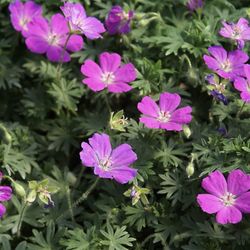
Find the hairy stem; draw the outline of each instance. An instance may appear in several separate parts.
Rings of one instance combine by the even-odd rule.
[[[19,217],[17,228],[17,236],[20,237],[21,235],[21,230],[23,219],[23,215],[24,217],[25,210],[28,204],[26,203],[28,202],[25,202],[22,207]]]
[[[244,102],[241,107],[236,116],[236,118],[240,118],[240,116],[246,104],[246,102]]]
[[[73,210],[74,208],[78,207],[80,203],[87,199],[87,198],[89,195],[94,189],[97,185],[100,179],[98,177],[93,184],[88,188],[86,192],[83,193],[81,197],[72,204],[71,209]],[[70,209],[67,210],[56,219],[56,221],[57,221],[66,216],[70,211]]]

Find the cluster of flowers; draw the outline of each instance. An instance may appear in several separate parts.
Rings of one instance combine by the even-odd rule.
[[[81,4],[66,2],[61,8],[64,15],[58,14],[53,15],[50,22],[42,16],[42,11],[41,6],[36,5],[33,1],[29,1],[24,4],[17,0],[10,4],[11,20],[13,25],[16,30],[21,31],[26,40],[27,47],[33,52],[41,54],[46,53],[49,60],[60,62],[66,62],[70,60],[70,56],[68,52],[74,52],[83,48],[83,40],[80,34],[84,35],[90,39],[96,39],[101,38],[101,33],[105,32],[104,26],[100,21],[93,17],[87,17],[84,8]],[[105,134],[96,134],[89,140],[89,144],[83,142],[82,146],[83,150],[80,155],[84,166],[94,167],[94,173],[103,178],[112,178],[121,183],[125,183],[134,178],[136,174],[136,170],[128,167],[138,158],[127,143],[122,145],[112,151],[109,137]],[[121,66],[121,56],[116,53],[103,52],[99,57],[100,66],[92,60],[86,60],[80,69],[85,78],[83,81],[92,91],[100,91],[106,88],[109,92],[116,93],[129,92],[133,88],[128,84],[136,80],[136,70],[132,62]],[[181,98],[178,94],[162,93],[159,99],[159,105],[149,96],[144,97],[137,107],[143,115],[139,120],[150,128],[163,129],[173,131],[182,131],[183,125],[188,123],[192,120],[191,113],[192,109],[188,106],[183,108],[177,109],[181,102]],[[105,21],[105,25],[110,35],[128,33],[130,30],[130,23],[134,15],[133,11],[126,12],[119,6],[114,6],[110,11]]]
[[[64,15],[58,14],[52,15],[50,22],[42,16],[42,7],[29,0],[24,4],[16,0],[10,4],[11,20],[14,28],[22,33],[26,40],[27,47],[33,52],[40,54],[46,54],[50,61],[65,62],[70,60],[70,52],[78,51],[83,48],[82,34],[91,39],[102,38],[101,34],[105,32],[105,27],[100,21],[93,17],[88,18],[82,4],[66,2],[61,8]],[[250,192],[246,192],[250,189],[250,177],[238,169],[230,173],[226,181],[221,172],[215,171],[203,180],[202,187],[210,194],[199,194],[197,200],[202,209],[209,214],[217,213],[217,222],[222,224],[231,223],[238,223],[242,218],[242,213],[250,213]],[[247,20],[241,18],[237,24],[223,22],[224,27],[220,30],[220,35],[237,41],[238,49],[228,53],[222,46],[213,46],[208,49],[211,56],[204,55],[204,60],[209,68],[213,70],[221,77],[234,82],[235,88],[241,91],[241,98],[250,103],[250,65],[245,65],[249,58],[242,50],[245,41],[250,39],[250,28]],[[113,179],[122,184],[129,182],[136,176],[137,170],[130,167],[137,159],[137,155],[128,144],[123,144],[113,149],[108,135],[95,133],[87,143],[83,141],[80,156],[83,165],[94,168],[94,173],[102,178]],[[132,63],[121,65],[122,60],[120,54],[104,52],[99,57],[99,65],[92,60],[86,60],[80,69],[85,78],[82,82],[95,92],[106,89],[113,93],[129,92],[133,88],[128,84],[136,80],[136,69]],[[181,131],[184,124],[190,123],[192,119],[190,106],[178,108],[181,102],[181,98],[178,94],[165,92],[159,95],[159,104],[149,96],[144,97],[137,107],[142,114],[140,120],[147,128],[160,129],[172,131]],[[105,25],[110,35],[128,33],[130,29],[130,23],[134,15],[133,11],[126,12],[119,6],[114,6],[110,11],[105,21]],[[222,93],[226,86],[219,82],[219,77],[210,74],[207,79],[214,88],[212,94],[227,104],[227,100]],[[10,199],[12,191],[10,187],[2,186],[0,190],[0,202]],[[188,4],[189,9],[193,11],[203,6],[203,2],[199,0],[191,0]],[[5,213],[5,207],[0,203],[0,217]]]
[[[28,1],[24,4],[19,0],[15,0],[8,6],[11,13],[11,21],[14,28],[21,33],[25,40],[27,46],[30,51],[40,54],[45,54],[50,61],[55,62],[66,62],[70,61],[70,56],[69,52],[76,52],[82,49],[84,44],[81,34],[92,40],[95,39],[102,38],[101,34],[105,32],[106,30],[103,24],[95,17],[87,17],[85,10],[81,4],[77,3],[65,3],[61,8],[64,15],[58,13],[52,16],[50,20],[46,19],[42,14],[42,6],[38,5],[32,1]],[[126,13],[120,6],[114,6],[111,10],[106,20],[106,27],[110,35],[128,33],[130,30],[130,23],[133,17],[133,12]]]
[[[0,186],[0,218],[4,215],[6,211],[6,207],[2,204],[2,202],[10,200],[12,196],[12,188],[8,186]],[[0,183],[3,177],[3,175],[1,171],[0,174]]]
[[[244,48],[245,42],[250,40],[250,28],[249,23],[245,18],[240,18],[237,23],[228,23],[224,21],[222,22],[223,26],[219,32],[220,35],[226,38],[233,40],[237,45],[237,49],[233,51],[228,52],[221,46],[213,46],[208,48],[210,55],[205,55],[204,60],[208,67],[210,69],[217,73],[217,75],[229,81],[234,83],[234,87],[241,92],[241,99],[246,102],[250,103],[250,65],[246,64],[249,58],[247,54],[242,50]],[[219,77],[210,74],[207,78],[213,89],[211,92],[212,95],[221,101],[225,104],[229,103],[223,93],[226,85],[224,81],[220,82]]]

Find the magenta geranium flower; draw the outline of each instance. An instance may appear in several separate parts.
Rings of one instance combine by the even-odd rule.
[[[105,30],[104,26],[97,18],[93,17],[87,17],[84,7],[79,3],[75,3],[67,2],[61,8],[61,9],[69,23],[71,30],[71,31],[84,34],[87,38],[92,39],[97,39],[102,37],[101,33],[105,32]]]
[[[206,55],[205,54],[203,58],[209,69],[213,70],[214,71],[223,78],[233,80],[234,78],[243,74],[243,69],[244,63],[246,63],[249,59],[248,55],[244,52],[240,50],[230,51],[232,52],[227,52],[223,47],[219,46],[213,46],[208,48],[208,50],[211,55],[211,56]]]
[[[89,143],[82,142],[82,150],[80,153],[80,157],[83,165],[87,167],[94,167],[94,173],[102,178],[115,179],[118,183],[124,184],[134,179],[137,173],[137,170],[130,167],[137,159],[137,155],[135,153],[132,149],[130,145],[126,144],[122,144],[114,149],[112,149],[109,136],[105,134],[101,134],[95,133],[93,137],[89,139]]]
[[[83,40],[81,36],[77,35],[71,35],[66,47],[66,51],[64,51],[64,47],[69,34],[69,30],[66,19],[60,14],[56,14],[51,17],[50,23],[47,19],[42,17],[36,18],[28,25],[29,31],[29,35],[26,40],[26,45],[32,52],[40,54],[46,54],[49,60],[53,62],[59,62],[61,61],[66,62],[70,61],[70,56],[69,52],[75,52],[81,50],[83,46]]]
[[[96,64],[93,60],[86,60],[84,64],[82,65],[81,70],[82,74],[87,77],[83,81],[88,87],[94,91],[100,91],[107,87],[109,92],[117,93],[128,92],[133,88],[128,84],[136,79],[136,70],[133,64],[129,63],[121,66],[121,56],[115,53],[109,53],[105,52],[100,55],[99,59],[100,63],[100,66]]]
[[[204,3],[203,4],[203,0],[190,0],[187,2],[187,6],[190,11],[194,11],[200,8],[202,8]]]
[[[29,35],[28,24],[36,17],[42,16],[42,8],[41,6],[36,4],[32,1],[28,1],[25,3],[23,3],[19,0],[15,0],[9,5],[9,9],[11,13],[10,18],[11,16],[11,22],[15,30],[20,31],[25,38]]]
[[[189,106],[177,109],[181,102],[181,98],[178,94],[174,94],[165,92],[160,95],[159,105],[149,96],[144,97],[141,102],[137,106],[139,110],[143,115],[140,119],[140,122],[144,123],[146,127],[150,128],[163,129],[171,131],[180,131],[183,129],[183,125],[191,122],[192,118],[191,113],[193,109]]]
[[[230,223],[234,224],[240,222],[242,219],[242,213],[250,213],[250,192],[247,191],[250,189],[250,179],[249,175],[244,174],[241,170],[235,170],[230,172],[226,180],[223,175],[220,171],[215,171],[211,173],[208,177],[204,178],[202,182],[202,187],[210,194],[200,194],[196,197],[199,204],[203,211],[209,214],[216,214],[216,221],[221,224],[226,224]]]
[[[241,92],[241,99],[248,103],[250,103],[250,66],[249,64],[245,64],[247,65],[244,65],[244,70],[246,77],[246,79],[241,77],[237,77],[234,82],[234,87]]]
[[[240,49],[244,48],[245,42],[245,41],[250,40],[250,29],[248,20],[247,20],[244,18],[240,18],[237,23],[229,23],[224,21],[222,22],[223,26],[219,32],[220,35],[226,38],[229,38],[235,41],[236,41],[237,44],[239,49]]]
[[[12,191],[11,187],[7,186],[0,186],[0,217],[1,219],[4,214],[5,214],[6,210],[5,206],[2,203],[2,202],[10,200],[12,196]],[[2,176],[3,176],[1,172],[0,173],[0,181],[2,180]]]
[[[117,5],[118,6],[113,6],[108,15],[105,22],[105,25],[109,34],[111,35],[118,34],[125,34],[130,32],[130,27],[131,21],[134,15],[134,13],[133,11],[129,11],[128,13],[125,12],[121,6]]]

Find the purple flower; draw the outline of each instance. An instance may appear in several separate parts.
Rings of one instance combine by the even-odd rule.
[[[107,19],[106,17],[105,25],[110,35],[119,34],[125,34],[130,32],[130,24],[133,17],[134,16],[134,12],[133,11],[129,11],[127,14],[122,8],[123,7],[116,5],[118,6],[113,6],[109,13]]]
[[[69,23],[71,31],[73,32],[80,33],[84,34],[87,38],[91,39],[95,39],[102,38],[101,33],[105,32],[105,30],[104,26],[97,18],[91,17],[87,17],[84,7],[79,3],[75,3],[67,2],[61,7],[61,9]]]
[[[108,88],[109,92],[117,93],[128,92],[133,88],[127,84],[136,79],[136,70],[133,64],[129,63],[121,66],[121,56],[115,53],[109,53],[105,52],[100,55],[99,60],[100,62],[100,66],[96,64],[93,60],[86,60],[84,64],[82,65],[81,70],[82,74],[87,77],[83,81],[88,87],[94,91],[100,91],[104,89],[104,88]]]
[[[46,18],[40,17],[36,18],[28,25],[29,31],[29,35],[26,40],[26,45],[32,52],[40,54],[46,54],[49,60],[53,62],[59,62],[61,61],[66,62],[70,61],[70,55],[67,51],[74,52],[79,51],[83,46],[83,40],[81,36],[77,35],[71,35],[66,47],[66,51],[64,51],[64,47],[69,34],[69,30],[66,19],[60,14],[56,14],[51,17],[50,23]]]
[[[189,0],[187,4],[187,6],[190,11],[194,11],[198,9],[203,7],[203,3],[204,4],[202,0]]]
[[[238,48],[239,49],[240,49],[244,48],[245,42],[245,41],[250,40],[250,29],[248,20],[247,20],[244,18],[240,18],[236,24],[234,23],[229,23],[224,21],[222,22],[223,26],[219,32],[220,35],[226,38],[229,38],[237,42]]]
[[[209,214],[216,214],[216,221],[221,224],[226,224],[230,223],[235,224],[242,220],[242,213],[250,213],[250,192],[246,192],[250,189],[250,177],[242,172],[241,170],[235,170],[230,172],[228,176],[226,181],[223,175],[220,171],[215,171],[207,177],[202,180],[202,187],[210,194],[200,194],[196,197],[199,204],[203,211]]]
[[[246,64],[245,66],[244,64],[244,70],[246,77],[246,79],[241,77],[236,78],[234,82],[234,87],[241,92],[241,99],[248,103],[250,103],[250,65]]]
[[[221,93],[216,90],[213,90],[210,92],[213,97],[219,101],[221,101],[224,105],[228,105],[229,102],[228,101],[227,97],[225,96]]]
[[[144,97],[141,102],[137,106],[139,110],[143,115],[140,119],[140,122],[145,123],[146,127],[150,128],[163,129],[171,131],[179,131],[183,130],[183,125],[191,122],[192,118],[191,114],[192,108],[188,106],[178,109],[176,108],[180,105],[181,97],[177,94],[173,94],[165,92],[160,95],[159,105],[157,105],[155,101],[149,96]]]
[[[12,191],[11,187],[7,186],[0,186],[0,202],[6,201],[10,200],[12,195]],[[5,214],[6,210],[5,206],[1,203],[0,204],[0,217],[1,219],[4,214]]]
[[[36,4],[32,1],[28,1],[25,3],[20,2],[20,0],[14,0],[9,6],[9,10],[11,13],[10,18],[11,16],[11,22],[15,30],[20,31],[25,38],[29,35],[28,24],[36,17],[42,16],[42,8],[41,6]]]
[[[249,58],[247,54],[240,50],[230,51],[232,52],[227,52],[223,47],[219,46],[213,46],[208,48],[208,50],[211,55],[211,56],[206,55],[205,54],[203,58],[209,69],[213,70],[220,76],[226,79],[228,79],[232,80],[236,77],[240,75],[242,75],[244,63],[246,63],[247,62]]]
[[[132,164],[137,160],[137,155],[133,151],[130,145],[126,144],[122,144],[114,149],[112,149],[109,136],[105,134],[101,134],[95,133],[93,137],[89,139],[89,144],[84,142],[82,144],[82,149],[83,149],[80,153],[80,157],[83,164],[88,167],[94,167],[94,173],[102,178],[115,179],[118,183],[124,184],[134,179],[137,173],[137,170],[129,167]]]

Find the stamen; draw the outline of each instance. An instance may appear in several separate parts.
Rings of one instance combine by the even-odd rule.
[[[159,115],[157,120],[161,122],[166,123],[170,120],[171,116],[170,112],[161,111],[160,110]]]
[[[235,203],[236,196],[231,193],[227,192],[226,194],[221,197],[221,200],[224,206],[233,206]]]
[[[106,72],[102,74],[101,78],[102,82],[106,83],[106,85],[112,84],[113,83],[115,79],[115,74],[114,76],[113,72]]]

